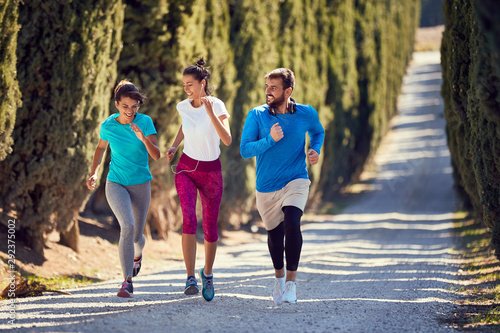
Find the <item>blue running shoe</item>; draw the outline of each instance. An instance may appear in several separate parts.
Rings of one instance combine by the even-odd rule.
[[[187,280],[186,281],[186,287],[184,291],[185,294],[188,295],[193,295],[198,293],[199,291],[197,284],[197,280],[196,280],[195,276],[189,276]]]
[[[203,284],[202,293],[203,298],[207,301],[211,301],[214,297],[214,295],[213,276],[207,277],[204,274],[204,268],[202,268],[199,273]]]

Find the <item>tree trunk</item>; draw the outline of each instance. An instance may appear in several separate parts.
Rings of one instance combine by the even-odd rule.
[[[60,244],[64,245],[71,248],[72,249],[76,252],[79,252],[79,235],[80,237],[79,225],[78,220],[74,219],[73,220],[69,228],[65,231],[60,232]]]

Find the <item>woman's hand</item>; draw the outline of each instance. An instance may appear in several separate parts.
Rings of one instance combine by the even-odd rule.
[[[204,106],[206,111],[212,122],[220,138],[225,145],[228,146],[232,143],[232,139],[230,131],[230,128],[227,115],[224,114],[218,117],[216,116],[215,111],[213,107],[213,100],[206,96],[201,98],[201,101]]]
[[[169,162],[171,162],[174,156],[177,149],[176,147],[170,147],[165,154],[165,155],[167,158]]]
[[[137,138],[143,142],[144,142],[145,138],[146,138],[142,131],[137,124],[133,123],[130,124],[131,131],[132,131],[136,134]]]
[[[90,177],[87,181],[87,186],[89,190],[91,190],[95,189],[97,177],[97,175],[95,174],[91,176]]]
[[[204,106],[205,104],[205,108],[207,112],[208,113],[214,113],[213,106],[213,101],[207,96],[201,98],[201,102]]]

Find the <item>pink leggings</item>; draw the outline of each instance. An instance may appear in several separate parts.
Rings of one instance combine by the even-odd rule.
[[[223,190],[223,184],[220,160],[211,161],[207,162],[194,160],[185,154],[183,154],[176,168],[175,183],[183,215],[183,234],[195,234],[197,227],[196,208],[197,190],[199,191],[202,204],[202,223],[204,234],[204,239],[208,242],[214,242],[218,240],[218,228],[217,223],[219,211]]]

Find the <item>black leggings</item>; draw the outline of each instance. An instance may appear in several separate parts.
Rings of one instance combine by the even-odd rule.
[[[287,270],[292,271],[296,271],[298,267],[303,240],[300,228],[300,220],[303,214],[302,210],[294,206],[286,206],[282,208],[284,215],[284,221],[279,224],[276,228],[268,231],[268,247],[273,263],[274,268],[277,270],[284,268],[284,257],[283,255],[285,252],[287,264]]]

